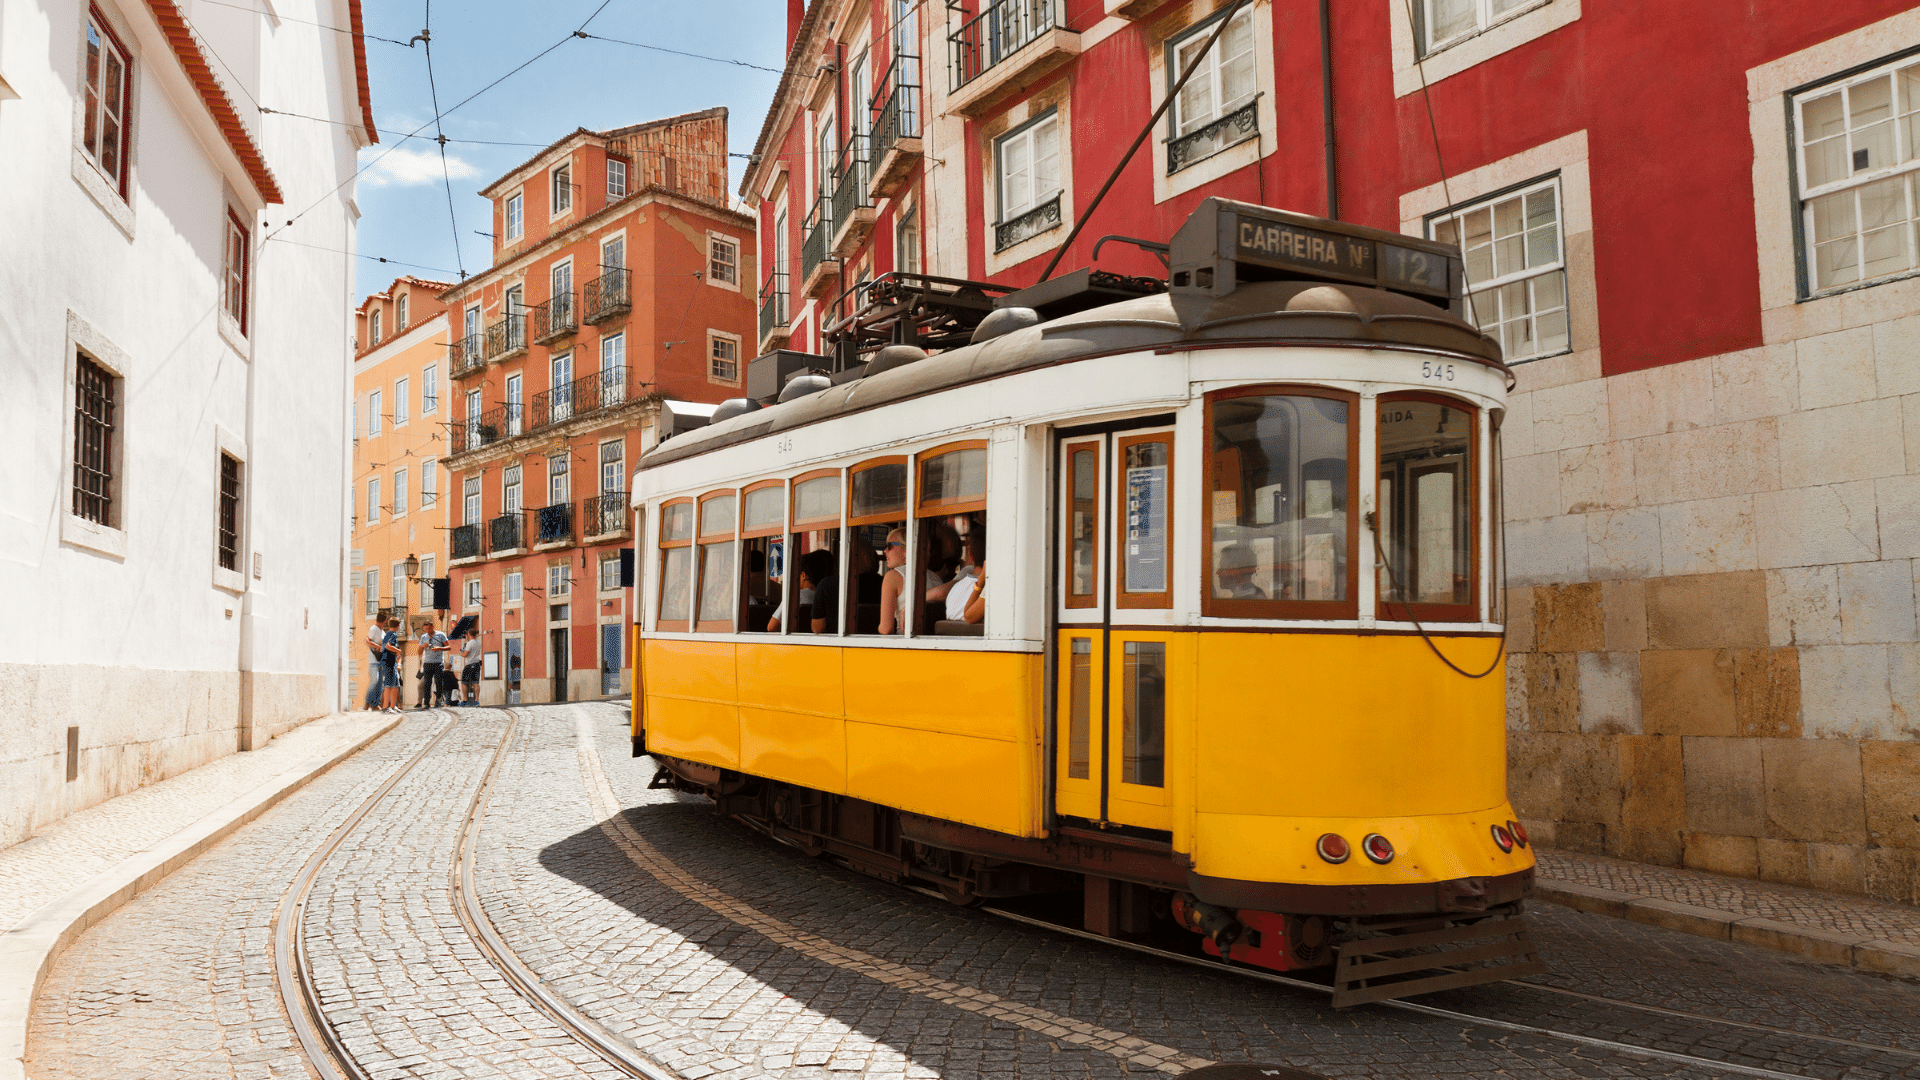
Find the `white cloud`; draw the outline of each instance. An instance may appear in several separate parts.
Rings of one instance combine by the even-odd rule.
[[[378,159],[361,176],[361,183],[370,187],[440,184],[444,178],[439,150],[430,146],[422,149],[394,148],[382,155],[377,147],[371,153]],[[444,176],[453,180],[471,179],[480,175],[477,167],[452,153],[447,153]]]

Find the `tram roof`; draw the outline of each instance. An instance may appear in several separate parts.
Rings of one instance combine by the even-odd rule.
[[[1150,351],[1173,352],[1200,345],[1321,345],[1364,349],[1397,347],[1444,351],[1504,372],[1497,343],[1465,321],[1432,303],[1381,288],[1328,282],[1281,280],[1246,282],[1222,297],[1165,293],[1121,301],[1047,321],[738,416],[659,445],[641,458],[637,468],[644,470],[793,429],[946,390],[1032,370],[1102,356]]]

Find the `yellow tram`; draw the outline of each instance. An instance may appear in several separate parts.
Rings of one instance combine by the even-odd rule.
[[[1495,343],[1464,320],[1458,252],[1410,237],[1209,198],[1172,239],[1166,288],[1103,304],[1056,282],[1005,297],[964,346],[932,355],[898,344],[842,375],[794,378],[772,406],[728,402],[708,427],[658,446],[639,462],[632,496],[642,515],[633,742],[661,765],[656,784],[697,792],[775,837],[887,879],[937,888],[955,902],[1077,890],[1085,929],[1122,938],[1187,934],[1206,953],[1277,971],[1335,965],[1336,1005],[1489,981],[1538,967],[1519,915],[1535,862],[1505,793],[1497,436],[1510,379]]]

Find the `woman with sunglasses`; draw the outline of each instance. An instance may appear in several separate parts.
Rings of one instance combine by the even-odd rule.
[[[885,572],[881,590],[879,633],[883,635],[901,634],[904,623],[905,574],[904,569],[907,557],[904,528],[895,528],[888,533],[884,549]]]

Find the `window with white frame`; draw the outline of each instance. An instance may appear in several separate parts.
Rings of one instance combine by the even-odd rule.
[[[503,490],[502,511],[503,515],[518,513],[521,509],[522,466],[518,463],[514,463],[503,468]]]
[[[616,494],[622,492],[624,485],[624,442],[618,439],[602,442],[600,450],[601,478],[600,486],[602,494]]]
[[[716,333],[710,337],[710,380],[728,383],[738,382],[739,377],[739,343],[737,339],[721,336]]]
[[[479,608],[482,603],[482,578],[477,574],[468,576],[464,579],[465,587],[465,606],[470,609]]]
[[[523,409],[523,383],[521,374],[508,375],[504,382],[506,433],[510,436],[519,435],[522,431]]]
[[[404,292],[400,292],[395,299],[395,334],[402,332],[409,326],[408,307],[409,296]]]
[[[616,556],[602,557],[599,563],[599,591],[603,593],[619,591],[621,587],[620,558]]]
[[[549,565],[547,569],[547,598],[549,602],[569,595],[571,582],[570,573],[570,562],[557,562]]]
[[[424,510],[435,506],[437,502],[437,459],[427,458],[421,462],[421,489],[420,508]]]
[[[467,476],[463,482],[463,524],[476,525],[480,523],[482,511],[481,500],[481,484],[479,476]]]
[[[1920,156],[1920,57],[1910,57],[1794,95],[1793,118],[1806,293],[1818,293],[1908,273],[1920,265]]]
[[[551,357],[550,363],[549,422],[557,423],[570,418],[574,413],[572,357],[570,352]]]
[[[381,509],[380,500],[381,480],[377,477],[369,480],[367,484],[368,495],[366,521],[368,525],[376,524],[381,520],[380,515]]]
[[[572,201],[571,166],[562,164],[551,171],[552,197],[551,207],[554,214],[563,213],[571,208]]]
[[[364,574],[365,614],[369,616],[376,615],[379,609],[379,571],[375,569],[367,569]]]
[[[556,506],[568,503],[570,499],[569,467],[570,459],[567,452],[550,455],[548,462],[548,472],[549,488],[548,505]]]
[[[394,489],[392,516],[396,518],[403,516],[407,513],[408,477],[408,470],[404,468],[395,469],[393,481]]]
[[[1443,49],[1472,36],[1523,10],[1538,6],[1549,0],[1416,0],[1415,9],[1417,23],[1416,32],[1420,54],[1425,55]]]
[[[617,237],[606,242],[601,248],[600,263],[600,268],[603,273],[614,270],[625,268],[625,252],[624,237]]]
[[[1255,66],[1255,39],[1250,8],[1242,8],[1232,19],[1212,49],[1200,54],[1218,26],[1216,19],[1204,20],[1167,44],[1167,54],[1171,61],[1167,76],[1171,83],[1197,61],[1194,72],[1172,105],[1170,137],[1187,136],[1251,103],[1256,95]],[[1246,133],[1215,149],[1222,148],[1255,133],[1249,126]]]
[[[422,375],[421,412],[423,416],[436,413],[438,408],[438,375],[437,364],[428,364],[423,367]]]
[[[81,134],[83,153],[124,199],[127,191],[128,152],[131,144],[129,128],[133,82],[129,53],[98,11],[90,8],[85,24],[86,53],[84,79],[84,112]]]
[[[433,609],[433,582],[436,556],[432,555],[420,556],[419,609],[423,611]]]
[[[996,142],[995,163],[999,215],[997,224],[1004,226],[1046,204],[1061,192],[1058,113],[1051,111],[1003,136]],[[1021,229],[1021,235],[999,237],[995,243],[1002,250],[1034,234]]]
[[[504,210],[504,226],[506,238],[510,240],[518,239],[522,236],[524,227],[523,196],[520,192],[506,198]]]
[[[916,205],[906,211],[896,226],[895,243],[895,265],[900,273],[915,274],[920,273],[920,228]]]
[[[522,602],[522,571],[514,570],[509,572],[504,576],[502,602],[512,604]]]
[[[368,347],[378,344],[382,338],[382,313],[380,309],[376,308],[369,313],[369,336]]]
[[[730,238],[709,235],[709,281],[715,284],[738,285],[738,244]]]
[[[229,210],[227,215],[222,286],[222,309],[235,323],[242,334],[247,333],[248,315],[247,301],[250,267],[250,242],[249,231],[235,212]]]
[[[405,567],[403,563],[394,563],[391,567],[391,586],[389,594],[394,607],[404,607],[406,578]],[[406,634],[406,628],[403,627],[401,633]]]
[[[625,346],[624,333],[607,335],[601,339],[600,371],[608,377],[603,380],[603,387],[620,379],[618,372],[625,365]]]
[[[607,194],[609,198],[624,198],[628,192],[628,162],[610,156],[607,160]]]
[[[1532,182],[1474,203],[1437,214],[1427,219],[1430,238],[1460,247],[1464,258],[1469,315],[1480,329],[1500,342],[1507,363],[1564,352],[1569,348],[1567,286],[1558,176]]]
[[[406,425],[410,418],[410,381],[408,377],[402,376],[396,380],[394,387],[393,420],[393,426],[397,428]]]

